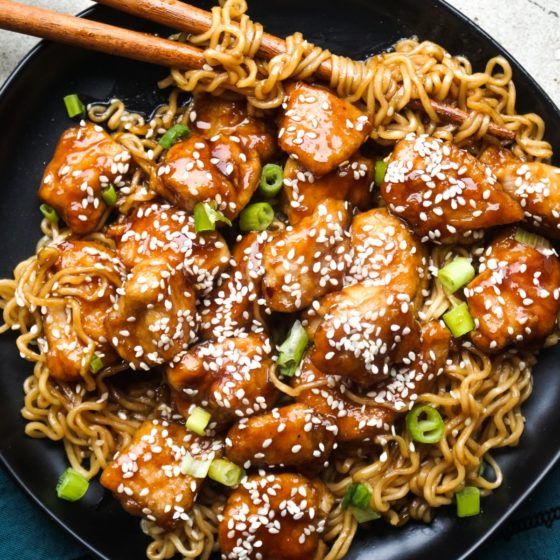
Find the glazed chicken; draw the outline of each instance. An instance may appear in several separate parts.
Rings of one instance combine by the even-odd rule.
[[[154,420],[144,421],[134,434],[130,443],[120,451],[104,470],[100,480],[101,484],[111,491],[129,513],[144,517],[157,523],[161,527],[172,528],[191,518],[187,513],[191,510],[203,480],[181,473],[181,465],[187,454],[199,460],[220,456],[222,447],[220,440],[200,437],[188,431],[181,425],[163,420]]]
[[[57,283],[60,294],[55,304],[42,307],[43,323],[47,345],[46,359],[49,370],[54,377],[62,381],[78,381],[89,368],[90,353],[87,344],[94,343],[95,352],[105,366],[115,362],[115,353],[108,342],[109,336],[104,322],[106,315],[112,306],[124,272],[114,252],[105,246],[91,241],[68,240],[42,249],[38,256],[39,261],[50,265],[50,270],[54,278],[59,278]],[[79,313],[83,337],[79,333],[71,319],[74,312]],[[81,282],[78,287],[73,280],[79,273],[87,274],[88,282]],[[72,296],[62,300],[65,295]]]
[[[168,204],[148,203],[140,206],[127,216],[123,216],[119,221],[108,228],[107,235],[116,241],[117,247],[117,254],[124,265],[129,269],[152,257],[161,257],[166,259],[173,268],[183,271],[188,280],[193,283],[197,291],[206,292],[213,287],[215,279],[228,267],[230,254],[227,244],[218,231],[196,233],[193,216]]]
[[[201,336],[205,339],[214,339],[220,341],[226,338],[236,337],[247,332],[262,332],[265,325],[265,316],[268,312],[265,300],[262,296],[262,280],[264,272],[262,251],[269,234],[265,231],[261,233],[252,232],[239,239],[233,251],[231,267],[228,272],[222,274],[216,287],[210,295],[203,299],[201,313]]]
[[[293,312],[309,306],[311,302],[327,293],[341,288],[348,262],[350,243],[347,231],[351,218],[348,205],[341,201],[329,199],[319,204],[311,216],[305,218],[295,227],[288,226],[284,231],[272,235],[263,248],[263,265],[264,269],[263,290],[268,305],[273,311]]]
[[[211,412],[213,421],[221,424],[242,417],[250,416],[269,409],[276,401],[278,394],[270,379],[270,372],[273,366],[270,343],[264,335],[251,334],[243,337],[226,339],[221,342],[205,342],[198,344],[185,353],[177,363],[172,363],[166,370],[168,382],[172,389],[180,393],[192,406],[198,405]],[[181,408],[188,415],[190,408],[183,403]]]
[[[101,195],[102,188],[112,184],[116,187],[122,187],[130,168],[130,153],[107,134],[101,127],[91,124],[69,128],[61,137],[52,160],[46,167],[38,194],[41,199],[55,209],[58,214],[75,234],[87,234],[95,229],[108,208]]]
[[[280,148],[294,158],[315,176],[320,177],[333,171],[353,156],[368,137],[373,125],[369,116],[348,102],[337,97],[327,89],[302,82],[297,82],[286,86],[287,96],[283,104],[284,111],[280,119],[278,139]]]
[[[502,187],[489,168],[481,163],[466,151],[437,139],[424,136],[409,136],[397,144],[390,157],[381,194],[391,213],[405,220],[422,241],[445,242],[468,241],[480,236],[480,230],[495,226],[514,223],[523,219],[523,209]]]
[[[219,533],[220,548],[224,559],[236,560],[240,558],[266,560],[291,560],[312,559],[317,551],[321,534],[324,530],[326,516],[333,498],[321,481],[312,481],[298,474],[282,473],[263,476],[252,476],[245,480],[229,497],[220,526]]]
[[[109,335],[109,339],[121,357],[134,369],[148,370],[153,366],[170,362],[195,339],[198,326],[195,293],[182,274],[171,266],[167,260],[161,257],[153,257],[142,261],[132,269],[119,293],[118,300],[107,316],[106,325]]]
[[[287,215],[290,225],[295,226],[304,218],[312,214],[318,206],[328,198],[347,201],[354,207],[364,211],[373,205],[373,161],[358,155],[353,157],[347,162],[342,164],[336,169],[330,173],[318,178],[304,168],[293,157],[287,160],[284,170],[284,185],[282,197],[282,211]]]
[[[509,150],[490,147],[483,152],[480,159],[492,168],[494,173],[505,189],[513,198],[517,200],[523,209],[526,223],[529,227],[542,234],[555,239],[560,239],[560,169],[541,162],[524,162],[518,159]]]
[[[269,413],[240,419],[229,431],[226,438],[226,457],[247,469],[251,467],[298,467],[311,470],[315,465],[321,467],[332,451],[337,429],[330,419],[301,404],[292,405],[273,409]]]
[[[516,230],[512,230],[498,236],[487,249],[478,275],[467,287],[465,291],[470,311],[475,320],[476,328],[471,334],[472,340],[484,352],[497,352],[511,345],[528,346],[540,343],[554,330],[560,310],[560,261],[555,250],[551,248],[537,248],[517,240]]]

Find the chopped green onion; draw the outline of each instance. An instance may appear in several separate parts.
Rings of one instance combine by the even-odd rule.
[[[193,458],[188,452],[183,460],[181,467],[181,472],[186,475],[196,478],[206,478],[207,475],[213,460],[213,455],[206,460],[198,459]]]
[[[349,510],[354,516],[358,523],[363,523],[374,520],[379,519],[380,517],[379,513],[374,509],[370,507],[363,509],[358,508],[350,505]]]
[[[468,258],[458,257],[438,271],[438,277],[443,286],[448,292],[453,293],[463,286],[469,283],[475,277],[475,270]]]
[[[375,164],[375,170],[374,179],[375,185],[379,187],[384,181],[388,166],[388,163],[382,160],[378,160]]]
[[[541,248],[545,248],[550,249],[551,245],[549,241],[541,236],[534,233],[528,232],[518,227],[515,234],[515,240],[521,243],[532,247],[537,249]]]
[[[278,348],[279,354],[277,362],[280,374],[290,377],[294,375],[300,363],[306,348],[309,342],[309,338],[306,331],[303,327],[300,321],[296,321],[291,328],[286,339]]]
[[[101,189],[101,194],[104,201],[107,206],[114,206],[117,201],[117,194],[115,189],[113,185],[109,184]]]
[[[70,94],[63,98],[66,108],[68,116],[72,118],[85,115],[85,107],[78,95],[74,94]]]
[[[242,468],[238,466],[226,459],[215,459],[209,468],[208,475],[211,479],[216,481],[226,486],[236,486],[244,478],[245,472]]]
[[[458,338],[466,334],[475,328],[475,324],[468,307],[467,303],[463,302],[443,315],[444,322],[455,338]]]
[[[94,353],[90,361],[90,369],[93,374],[98,373],[104,366],[103,362],[101,358],[98,354]]]
[[[72,468],[68,468],[63,472],[58,481],[56,488],[57,496],[62,499],[69,501],[76,501],[82,498],[88,490],[89,482],[86,478]]]
[[[480,512],[480,491],[477,487],[467,486],[464,489],[456,493],[457,517],[468,517],[478,515]]]
[[[198,407],[195,407],[190,414],[186,422],[186,427],[190,430],[201,436],[204,436],[206,432],[205,431],[211,419],[211,414],[202,408]]]
[[[279,165],[273,164],[268,164],[263,167],[260,182],[260,190],[263,195],[270,198],[276,196],[282,188],[283,184],[283,170]]]
[[[159,145],[166,149],[170,148],[180,140],[190,137],[191,133],[190,129],[186,125],[182,124],[177,124],[172,127],[163,135],[159,141]]]
[[[215,231],[217,222],[223,222],[230,226],[232,225],[231,221],[222,213],[215,209],[215,203],[202,202],[204,203],[197,203],[194,208],[194,212],[195,230],[198,232]]]
[[[342,502],[342,506],[345,510],[351,506],[361,509],[365,509],[369,507],[372,495],[372,491],[368,485],[364,483],[352,483],[348,488]]]
[[[445,424],[441,416],[437,410],[431,406],[427,405],[420,405],[413,408],[406,416],[406,423],[407,429],[414,441],[431,444],[439,442],[443,437],[445,429]]]
[[[44,217],[48,219],[51,223],[55,224],[59,222],[59,217],[55,209],[50,206],[51,205],[45,204],[41,204],[39,208]]]
[[[239,220],[239,226],[242,231],[265,231],[270,225],[274,218],[274,211],[271,205],[265,202],[251,204],[241,212]]]

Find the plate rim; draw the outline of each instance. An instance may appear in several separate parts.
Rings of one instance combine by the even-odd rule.
[[[509,61],[515,72],[528,82],[552,109],[560,121],[560,106],[556,104],[547,92],[516,58],[491,35],[465,14],[444,0],[432,0],[432,5],[443,9],[462,22],[462,24],[473,29],[493,46],[503,56]],[[493,536],[497,531],[535,490],[541,484],[543,480],[560,461],[560,446],[553,457],[518,497],[499,518],[494,524],[480,535],[465,552],[456,558],[456,560],[465,560],[470,556]],[[102,553],[60,518],[26,485],[0,449],[0,465],[16,484],[18,488],[52,520],[96,558],[100,560],[112,560]],[[0,87],[0,98],[6,94],[19,75],[32,60],[54,42],[41,38],[17,63]],[[97,3],[75,14],[78,18],[95,19],[96,14],[107,8]],[[73,49],[88,50],[78,47],[69,47]]]

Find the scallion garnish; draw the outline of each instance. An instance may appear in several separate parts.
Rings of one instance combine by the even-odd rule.
[[[104,201],[107,206],[114,206],[117,201],[117,194],[115,189],[113,185],[109,184],[101,189],[101,194]]]
[[[475,328],[475,324],[468,307],[467,303],[463,302],[443,315],[444,322],[455,338],[458,338],[470,332]]]
[[[475,277],[475,270],[468,258],[458,257],[438,271],[438,278],[444,287],[448,292],[453,293],[463,286],[469,283]]]
[[[201,436],[205,436],[205,431],[211,419],[211,414],[202,408],[198,407],[194,407],[188,418],[186,422],[186,427],[190,430]]]
[[[382,160],[378,160],[375,164],[375,168],[374,179],[375,185],[379,187],[384,181],[388,166],[388,163]]]
[[[466,486],[464,489],[456,493],[455,498],[456,496],[457,516],[460,517],[468,517],[478,515],[480,512],[480,492],[479,488],[471,486]]]
[[[267,197],[271,198],[277,195],[283,187],[283,168],[276,164],[268,164],[263,167],[259,187],[262,194]]]
[[[98,373],[104,366],[102,359],[98,354],[94,353],[91,358],[90,363],[90,369],[93,374]]]
[[[186,475],[196,478],[206,478],[207,475],[213,460],[212,456],[205,460],[193,458],[188,452],[183,460],[181,467],[181,472]]]
[[[239,220],[239,226],[242,231],[265,231],[270,225],[274,218],[274,211],[271,205],[265,202],[255,203],[248,206],[241,212]]]
[[[244,478],[245,472],[242,468],[226,459],[215,459],[210,466],[208,473],[208,477],[226,486],[236,486]]]
[[[186,125],[182,124],[176,124],[168,130],[166,132],[159,140],[159,145],[166,149],[170,148],[180,140],[190,137],[191,133],[190,129]]]
[[[534,233],[528,232],[520,228],[518,228],[515,233],[515,240],[521,243],[532,247],[538,249],[550,249],[551,245],[549,241],[541,236]]]
[[[57,496],[62,499],[69,501],[76,501],[82,498],[88,490],[89,482],[86,478],[72,468],[68,468],[63,472],[58,481],[56,488]]]
[[[193,211],[195,224],[195,229],[197,232],[214,231],[216,228],[216,222],[222,222],[230,226],[232,225],[231,221],[222,213],[215,209],[215,204],[212,202],[203,202],[196,204]]]
[[[342,507],[346,509],[350,506],[354,506],[361,509],[365,509],[369,506],[372,495],[371,489],[365,483],[351,483],[347,490],[342,503]]]
[[[278,348],[279,354],[277,362],[280,374],[286,376],[290,377],[294,375],[300,363],[306,348],[309,342],[309,338],[305,330],[300,321],[296,321],[291,328],[286,339]]]
[[[56,224],[59,222],[59,217],[55,209],[49,205],[47,204],[41,204],[39,208],[44,217],[48,219],[51,223]]]
[[[431,406],[427,405],[420,405],[414,407],[406,416],[406,423],[407,429],[414,441],[422,443],[435,444],[441,440],[445,431],[445,424],[441,416],[437,410]]]
[[[352,506],[348,508],[358,523],[363,523],[374,520],[378,519],[382,516],[374,509],[370,507],[362,509]]]
[[[74,118],[78,116],[85,116],[85,107],[80,99],[77,94],[70,94],[63,98],[67,113],[70,118]]]

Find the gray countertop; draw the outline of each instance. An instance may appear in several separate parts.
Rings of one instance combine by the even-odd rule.
[[[544,88],[556,103],[560,107],[560,0],[447,0],[475,21],[501,43],[535,78]],[[0,30],[0,83],[4,81],[8,74],[36,41],[35,39]],[[93,4],[87,0],[18,0],[31,4],[69,13],[76,13]],[[419,0],[420,7],[423,0]]]

